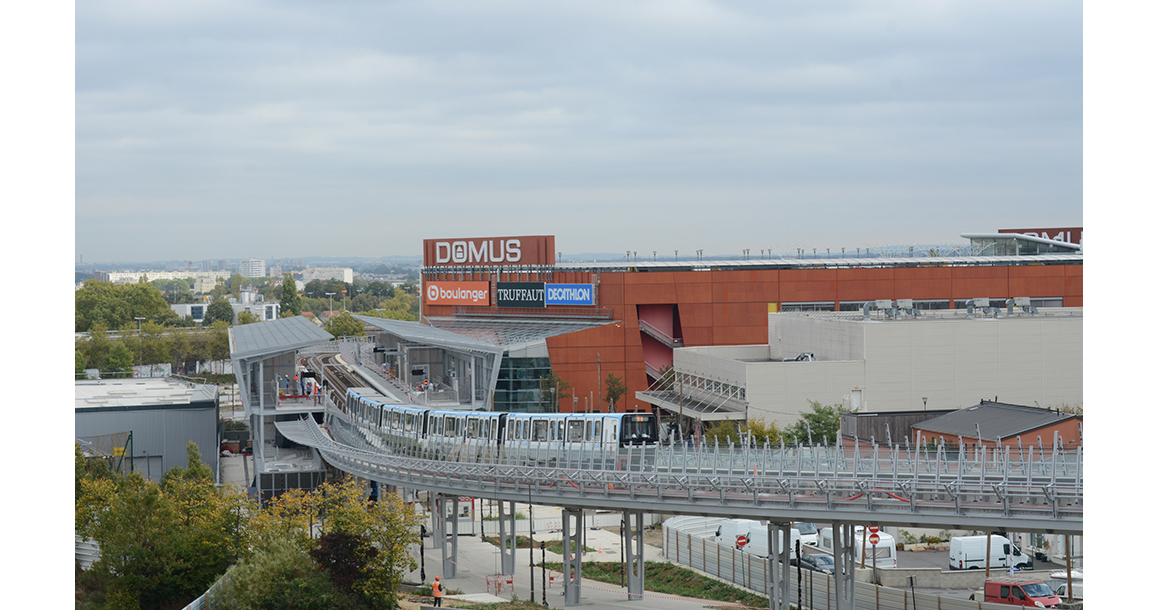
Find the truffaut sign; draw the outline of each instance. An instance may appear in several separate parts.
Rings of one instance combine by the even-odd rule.
[[[521,307],[526,308],[542,308],[546,307],[544,282],[499,282],[496,289],[496,303],[498,307],[503,308]]]
[[[425,302],[430,305],[458,305],[486,307],[490,305],[490,283],[486,281],[470,281],[466,282],[426,282],[423,287]]]
[[[449,239],[424,239],[424,266],[484,266],[507,265],[555,265],[554,236],[521,236],[515,237]]]

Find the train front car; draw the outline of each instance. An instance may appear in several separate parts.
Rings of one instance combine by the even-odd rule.
[[[659,439],[656,418],[651,413],[609,414],[556,413],[511,413],[507,415],[502,438],[502,460],[506,463],[541,466],[611,470],[626,468],[629,463],[637,463],[651,455],[649,447],[654,447]]]

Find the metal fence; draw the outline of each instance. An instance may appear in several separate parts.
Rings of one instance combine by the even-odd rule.
[[[762,595],[769,595],[768,587],[770,561],[740,551],[731,546],[718,544],[714,541],[715,521],[688,516],[669,519],[663,525],[663,546],[665,557],[670,561],[687,566],[734,585]],[[855,607],[859,610],[999,610],[1010,607],[1006,605],[936,595],[878,586],[868,582],[857,582],[854,586]],[[818,610],[836,610],[835,579],[824,573],[793,568],[789,586],[789,601],[797,606]]]

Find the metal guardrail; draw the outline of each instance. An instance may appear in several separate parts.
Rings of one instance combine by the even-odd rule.
[[[613,448],[595,444],[536,448],[533,452],[497,448],[481,442],[395,444],[354,425],[339,414],[328,416],[330,439],[312,419],[295,423],[294,440],[316,447],[330,464],[354,474],[402,487],[514,501],[530,501],[582,508],[655,511],[661,503],[665,512],[803,521],[872,521],[882,525],[925,526],[1082,533],[1082,454],[1058,449],[1014,459],[1007,450],[998,460],[979,450],[975,459],[949,460],[942,449],[935,452],[892,450],[883,452],[877,447],[698,446],[663,445]]]

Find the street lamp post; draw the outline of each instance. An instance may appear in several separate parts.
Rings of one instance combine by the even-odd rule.
[[[330,305],[329,311],[333,311],[333,300],[332,298],[335,293],[331,292],[329,293],[324,293],[329,297],[329,301]]]
[[[134,320],[138,321],[138,331],[140,334],[141,330],[141,322],[147,318],[141,317],[134,317]]]

